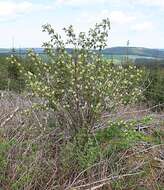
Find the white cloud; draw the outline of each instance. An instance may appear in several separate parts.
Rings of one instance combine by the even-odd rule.
[[[142,3],[147,5],[154,6],[164,6],[164,0],[141,0],[143,1],[140,0]]]
[[[26,1],[19,2],[19,3],[15,1],[9,1],[3,0],[1,1],[0,2],[0,21],[4,21],[11,20],[17,18],[17,16],[27,13],[31,12],[32,11],[36,11],[50,9],[51,7],[40,4],[34,4],[30,2]]]
[[[145,22],[137,24],[132,27],[132,30],[139,32],[149,31],[153,29],[153,23],[149,21],[145,21]]]
[[[164,7],[164,0],[129,0],[130,3],[139,4],[146,6],[153,6],[154,7],[155,6],[160,7]]]
[[[108,0],[56,0],[56,3],[59,5],[63,5],[78,6],[91,4],[93,4],[102,3],[100,4],[110,1]]]
[[[126,12],[120,11],[115,11],[103,10],[100,12],[96,12],[92,13],[92,14],[88,12],[84,12],[80,15],[78,16],[77,21],[77,22],[81,23],[83,22],[91,24],[95,23],[105,18],[109,18],[109,19],[112,25],[113,24],[117,24],[122,25],[120,24],[125,24],[133,22],[136,18],[135,16],[128,14],[124,13]]]
[[[28,11],[32,9],[32,4],[28,2],[25,1],[20,3],[16,3],[9,1],[1,1],[0,4],[0,16],[7,16],[16,14],[20,14]]]
[[[106,3],[113,5],[114,3],[118,4],[122,4],[122,3],[131,5],[132,4],[141,4],[147,6],[160,6],[164,7],[164,0],[126,0],[124,3],[123,0],[56,0],[56,3],[59,5],[64,5],[75,6],[79,6],[93,4],[93,5],[96,4],[101,4]]]
[[[113,12],[109,13],[109,17],[111,20],[111,22],[119,24],[122,24],[129,23],[135,20],[137,18],[135,16],[129,15],[125,13],[122,11],[111,11]]]

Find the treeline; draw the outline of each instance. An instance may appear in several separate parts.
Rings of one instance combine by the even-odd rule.
[[[6,56],[0,56],[0,90],[4,90],[13,91],[20,93],[24,90],[25,86],[25,80],[19,70],[18,65],[13,62],[11,62],[7,59],[10,57]],[[23,64],[26,64],[26,67],[30,72],[31,68],[32,68],[30,63],[26,57],[22,57],[18,56],[15,55],[14,57],[15,59]]]
[[[142,58],[138,58],[136,59],[135,60],[135,64],[140,66],[144,66],[148,68],[152,68],[163,67],[164,69],[164,60],[162,59],[157,60],[159,59],[152,59]]]
[[[146,77],[145,75],[146,80],[145,85],[145,93],[144,91],[145,97],[147,102],[153,104],[162,104],[164,101],[164,64],[164,60],[144,59],[136,59],[135,64],[137,67],[142,68],[146,71]]]

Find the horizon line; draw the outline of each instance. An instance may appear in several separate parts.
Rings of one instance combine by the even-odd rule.
[[[44,49],[44,47],[18,47],[20,48],[16,47],[12,48],[14,47],[0,47],[0,49],[7,49],[5,50],[12,49]],[[162,50],[163,49],[164,51],[164,48],[151,47],[141,46],[130,46],[127,48],[139,48],[150,49]],[[113,48],[122,48],[122,47],[126,48],[128,47],[127,46],[123,46],[119,45],[121,46],[113,46],[104,48],[104,49]],[[66,49],[72,49],[74,48],[66,47]]]

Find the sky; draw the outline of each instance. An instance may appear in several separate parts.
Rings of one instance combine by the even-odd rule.
[[[81,31],[85,32],[97,22],[99,22],[105,18],[109,18],[111,25],[111,29],[109,33],[108,47],[119,46],[125,46],[128,39],[130,42],[130,46],[154,48],[164,48],[164,0],[0,0],[0,48],[10,48],[14,45],[15,48],[34,47],[41,47],[42,43],[49,40],[48,35],[42,32],[42,25],[48,23],[52,25],[55,30],[63,35],[62,28],[73,25],[77,33]]]

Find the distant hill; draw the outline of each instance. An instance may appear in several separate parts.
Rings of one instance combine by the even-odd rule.
[[[164,49],[153,49],[138,47],[129,47],[127,50],[127,47],[110,47],[112,48],[107,48],[104,50],[103,51],[104,54],[111,55],[127,55],[127,51],[128,53],[128,55],[141,56],[155,58],[159,58],[163,59],[164,57]]]
[[[127,55],[127,51],[128,51],[128,55],[135,56],[143,56],[145,58],[155,58],[164,59],[164,49],[153,49],[138,47],[129,47],[127,50],[127,47],[110,47],[112,48],[107,48],[103,50],[103,54],[111,56],[114,55],[118,55],[123,56]],[[0,55],[10,55],[12,51],[11,49],[0,48]],[[27,48],[22,48],[20,49],[15,49],[15,53],[18,54],[26,54],[28,50]],[[33,48],[37,54],[42,54],[44,53],[44,49],[42,48]],[[67,48],[68,52],[71,52],[72,50],[71,48]]]
[[[12,49],[6,48],[0,48],[0,55],[9,55],[14,53],[17,54],[27,54],[28,50],[29,49],[31,48],[20,48],[19,49],[15,48],[14,51]],[[35,52],[40,54],[44,53],[44,49],[43,48],[32,48],[33,49],[34,49]]]

